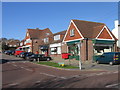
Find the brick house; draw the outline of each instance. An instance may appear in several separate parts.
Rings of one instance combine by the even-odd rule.
[[[68,28],[64,38],[63,41],[63,50],[66,50],[67,52],[72,54],[70,58],[73,59],[79,60],[79,58],[82,62],[87,61],[92,61],[94,57],[92,56],[100,55],[104,52],[109,52],[116,51],[116,43],[117,39],[115,37],[111,32],[107,26],[103,23],[92,22],[88,21],[78,20],[71,20],[70,24]]]
[[[7,43],[8,47],[11,48],[15,49],[16,48],[20,46],[20,41],[18,40],[9,40]]]
[[[52,41],[51,41],[49,46],[50,48],[50,56],[55,58],[55,57],[59,58],[57,57],[61,58],[62,50],[63,52],[62,47],[62,42],[66,32],[66,31],[67,30],[63,31],[53,34]]]
[[[48,56],[55,57],[61,57],[62,49],[62,43],[64,36],[66,32],[67,31],[62,31],[54,34],[52,34],[48,36],[44,37],[40,43],[40,52],[39,50],[40,54],[45,54],[46,56],[50,55]]]
[[[26,35],[24,41],[24,45],[21,47],[25,49],[25,51],[36,53],[34,52],[38,51],[39,53],[39,46],[41,45],[42,39],[46,37],[47,36],[51,35],[52,33],[49,28],[44,29],[42,30],[37,28],[35,29],[27,29]]]

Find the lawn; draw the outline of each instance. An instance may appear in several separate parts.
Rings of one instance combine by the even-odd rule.
[[[37,62],[37,64],[41,64],[54,67],[60,68],[71,69],[78,69],[79,67],[69,65],[61,66],[57,63],[48,61],[39,61],[41,62]]]

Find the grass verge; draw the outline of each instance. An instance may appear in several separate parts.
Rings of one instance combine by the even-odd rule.
[[[41,64],[54,67],[60,68],[71,69],[78,69],[78,67],[69,65],[61,66],[59,66],[59,64],[54,62],[46,61],[40,61],[42,62],[37,62],[37,64]]]

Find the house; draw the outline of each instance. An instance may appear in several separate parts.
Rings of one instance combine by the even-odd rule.
[[[120,37],[119,32],[120,34],[119,29],[120,25],[119,27],[119,22],[120,21],[116,20],[113,22],[115,23],[115,27],[112,31],[112,32],[117,39],[118,39],[117,43],[117,47],[120,48],[120,43],[119,45],[120,42],[120,38],[119,40]]]
[[[74,59],[79,60],[79,58],[82,62],[87,61],[91,61],[95,58],[92,56],[100,55],[104,53],[102,52],[109,52],[116,51],[116,43],[117,39],[116,38],[109,29],[104,23],[91,22],[91,21],[76,20],[72,19],[70,23],[63,40],[63,50],[67,50],[68,53],[72,53],[71,54],[70,58],[74,60]]]
[[[38,28],[34,29],[27,29],[26,35],[24,40],[24,44],[23,48],[25,48],[25,51],[36,53],[34,52],[38,51],[39,53],[39,46],[41,45],[42,39],[46,37],[47,36],[51,35],[52,33],[49,28],[47,28],[42,30]]]
[[[50,50],[50,56],[56,58],[54,57],[61,58],[61,55],[63,50],[62,49],[62,42],[66,32],[66,30],[59,32],[52,35],[52,41],[51,41],[49,46]]]
[[[8,47],[11,48],[15,49],[16,48],[20,46],[20,41],[18,40],[9,40],[7,43]]]
[[[43,38],[41,43],[40,44],[40,52],[39,50],[40,54],[45,54],[46,56],[50,55],[48,56],[54,57],[58,57],[56,58],[61,57],[62,51],[62,44],[63,38],[66,32],[66,29],[65,31],[57,32],[59,33],[52,34]]]

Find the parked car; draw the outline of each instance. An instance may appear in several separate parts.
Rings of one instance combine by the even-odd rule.
[[[30,59],[34,61],[40,60],[41,61],[50,61],[51,59],[51,57],[47,56],[42,55],[44,54],[32,54],[34,55],[30,56]]]
[[[103,55],[99,56],[96,61],[98,64],[101,63],[109,63],[111,65],[116,64],[120,64],[120,52],[110,52],[106,53],[103,53]]]
[[[19,50],[15,50],[14,56],[15,54],[16,57],[20,57],[20,53],[24,52],[26,51]]]
[[[12,55],[13,53],[13,51],[11,50],[6,50],[8,51],[3,52],[8,55]]]
[[[32,54],[33,56],[33,53],[31,52],[22,52],[21,54],[20,52],[20,57],[25,59],[29,59]]]

